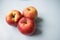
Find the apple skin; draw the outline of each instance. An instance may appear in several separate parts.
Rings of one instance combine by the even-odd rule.
[[[37,9],[36,8],[32,6],[30,6],[26,7],[23,11],[24,18],[25,17],[27,17],[33,20],[35,20],[37,18],[38,12],[37,14]]]
[[[24,17],[20,19],[17,26],[19,31],[23,34],[26,35],[32,35],[35,31],[36,27],[34,21],[33,20],[29,18]]]
[[[10,25],[17,26],[17,24],[20,18],[22,17],[21,12],[20,12],[17,10],[12,10],[8,12],[5,19],[8,24]]]

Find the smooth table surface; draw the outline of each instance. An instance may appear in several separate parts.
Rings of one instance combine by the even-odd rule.
[[[36,1],[32,0],[34,1],[30,0],[0,0],[0,40],[60,40],[60,19],[59,6],[59,1],[57,0],[34,0]],[[37,29],[35,34],[31,36],[27,36],[22,34],[18,31],[17,27],[13,27],[7,24],[5,20],[5,17],[8,11],[15,9],[16,9],[22,12],[22,10],[26,7],[31,5],[34,6],[34,8],[35,6],[38,11],[38,19],[36,23],[37,25]],[[41,23],[40,20],[40,19],[42,19]]]

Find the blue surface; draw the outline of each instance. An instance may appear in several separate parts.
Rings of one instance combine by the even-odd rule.
[[[32,0],[34,1],[30,0],[26,1],[18,0],[12,0],[14,1],[10,0],[3,0],[1,1],[0,2],[0,40],[60,40],[60,19],[59,6],[59,1],[57,0],[47,0],[49,1],[43,0],[38,0],[36,1]],[[25,7],[30,6],[31,5],[35,7],[36,7],[36,8],[38,11],[38,17],[39,17],[36,23],[37,23],[37,30],[35,34],[31,36],[27,36],[20,33],[16,27],[13,27],[9,25],[5,22],[5,17],[8,11],[13,10],[11,9],[16,9],[22,12],[22,11]],[[40,24],[40,17],[42,20]],[[40,32],[41,30],[41,34]]]

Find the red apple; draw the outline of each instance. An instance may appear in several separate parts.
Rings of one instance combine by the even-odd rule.
[[[32,19],[23,17],[23,18],[20,19],[17,26],[18,26],[18,30],[22,33],[26,35],[32,35],[34,33],[35,29],[35,24],[33,20]]]
[[[23,10],[23,14],[25,18],[26,17],[30,18],[34,20],[37,18],[37,9],[35,7],[31,6],[27,7]]]
[[[11,25],[16,26],[18,22],[18,21],[22,16],[21,17],[21,12],[20,12],[17,10],[12,10],[9,12],[8,13],[6,16],[6,22]]]

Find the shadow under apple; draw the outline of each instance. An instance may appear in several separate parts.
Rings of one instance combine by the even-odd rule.
[[[36,26],[36,30],[33,35],[35,36],[38,35],[42,34],[42,20],[43,22],[42,18],[39,18],[39,17],[35,20]]]

